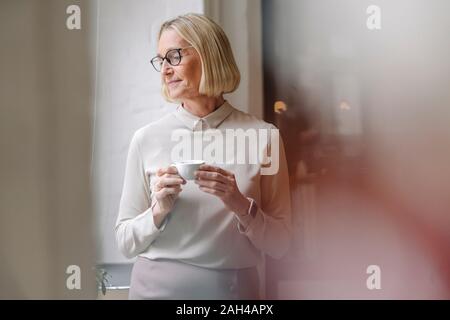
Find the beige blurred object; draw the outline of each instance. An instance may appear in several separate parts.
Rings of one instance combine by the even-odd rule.
[[[293,218],[295,227],[297,228],[296,237],[295,241],[300,244],[299,253],[304,255],[305,258],[310,260],[314,258],[316,253],[317,221],[317,194],[316,185],[314,180],[316,176],[314,173],[308,173],[308,169],[306,163],[301,160],[297,163],[296,176],[298,183],[297,187],[294,190],[294,194],[292,198],[293,205],[296,213]]]
[[[293,259],[277,267],[281,270],[277,275],[278,287],[272,285],[273,298],[320,299],[366,298],[371,299],[448,299],[450,291],[450,204],[448,197],[450,186],[450,91],[450,48],[448,39],[450,2],[446,0],[410,0],[382,1],[382,30],[370,30],[365,26],[367,3],[357,0],[344,0],[330,11],[330,1],[300,0],[273,1],[267,0],[263,2],[264,67],[266,115],[277,121],[281,116],[273,112],[273,101],[283,99],[298,115],[292,126],[297,133],[287,138],[287,152],[305,160],[309,170],[317,175],[314,189],[308,180],[304,168],[298,166],[296,179],[301,182],[292,198],[298,216],[303,218],[305,245],[297,261]],[[368,289],[366,267],[377,264],[382,270],[381,290]],[[403,19],[406,7],[408,19]],[[310,128],[318,130],[314,136]]]
[[[130,289],[107,289],[105,295],[103,295],[101,291],[98,292],[98,296],[97,299],[100,300],[128,300],[129,290]]]
[[[2,154],[0,161],[0,298],[5,299],[96,299],[96,286],[93,269],[95,258],[91,230],[93,230],[90,188],[92,78],[90,58],[89,17],[91,1],[76,1],[82,9],[82,30],[70,30],[66,29],[66,9],[73,1],[50,0],[42,1],[27,1],[1,0],[0,5],[0,36],[2,44],[0,83],[0,137]],[[66,284],[67,277],[66,270],[69,265],[80,266],[81,289],[68,290]]]

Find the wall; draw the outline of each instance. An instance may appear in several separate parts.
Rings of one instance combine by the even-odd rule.
[[[262,67],[262,33],[261,0],[229,0],[225,1],[217,0],[207,0],[205,3],[205,10],[208,15],[221,25],[229,38],[235,55],[236,61],[241,72],[241,82],[237,91],[227,96],[227,98],[233,105],[242,110],[252,114],[262,119],[264,115],[263,112],[263,90]]]

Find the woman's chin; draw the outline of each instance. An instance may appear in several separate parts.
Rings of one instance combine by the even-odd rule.
[[[177,95],[173,95],[169,94],[170,99],[174,101],[180,101],[180,97]]]
[[[179,99],[181,95],[179,91],[180,90],[173,89],[169,89],[168,92],[170,98],[174,100],[177,99]]]
[[[184,98],[186,98],[186,95],[181,92],[173,91],[169,91],[169,96],[172,100],[176,101],[180,101]]]

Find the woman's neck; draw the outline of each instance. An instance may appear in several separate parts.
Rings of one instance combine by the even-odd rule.
[[[183,101],[183,107],[188,111],[198,117],[202,118],[213,112],[225,102],[223,96],[213,97],[202,96],[194,99],[187,99]]]

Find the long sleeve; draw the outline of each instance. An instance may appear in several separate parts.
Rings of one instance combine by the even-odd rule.
[[[115,229],[116,239],[120,251],[128,258],[139,256],[154,260],[165,259],[180,261],[207,268],[224,269],[238,269],[256,266],[261,262],[262,253],[278,259],[287,252],[290,240],[291,214],[287,165],[282,141],[275,126],[237,109],[226,103],[203,119],[191,114],[181,106],[175,111],[137,130],[130,143],[126,165],[124,181]],[[216,139],[212,142],[208,135],[202,136],[195,134],[201,131],[210,134],[213,129],[225,134],[221,142],[233,144],[233,149],[227,149],[223,153],[224,159],[216,158],[206,161],[234,173],[240,191],[247,197],[252,199],[251,215],[241,217],[226,208],[220,198],[201,191],[193,181],[188,181],[182,188],[170,212],[159,229],[154,224],[151,207],[156,199],[151,187],[157,180],[156,173],[159,168],[166,167],[180,156],[192,157],[193,140],[202,139],[201,149],[206,158],[213,148],[215,157],[220,154],[220,140]],[[233,135],[243,129],[246,136],[241,150],[237,154],[236,141],[239,148],[241,140],[226,134],[228,130],[232,130]],[[183,129],[183,139],[174,139],[173,133]],[[207,129],[197,127],[200,118],[207,124]],[[190,146],[185,150],[186,139],[192,139]],[[245,163],[246,158],[262,162]],[[242,156],[245,149],[244,163],[237,156]],[[247,136],[249,140],[255,143],[247,144]],[[257,130],[256,136],[251,132]],[[264,135],[269,134],[268,141]],[[276,131],[274,136],[270,130]]]
[[[240,233],[245,234],[256,248],[274,258],[280,259],[289,249],[291,236],[291,206],[289,184],[289,178],[286,158],[282,139],[280,135],[279,140],[279,164],[278,173],[271,175],[261,175],[261,204],[258,203],[258,209],[255,216],[252,219],[249,215],[239,220],[238,227]]]
[[[150,205],[150,191],[145,174],[139,143],[139,135],[136,133],[133,137],[130,145],[126,165],[123,189],[119,207],[119,212],[115,227],[116,237],[119,249],[128,259],[136,256],[147,249],[158,235],[163,231],[165,224],[159,229],[155,226]]]

